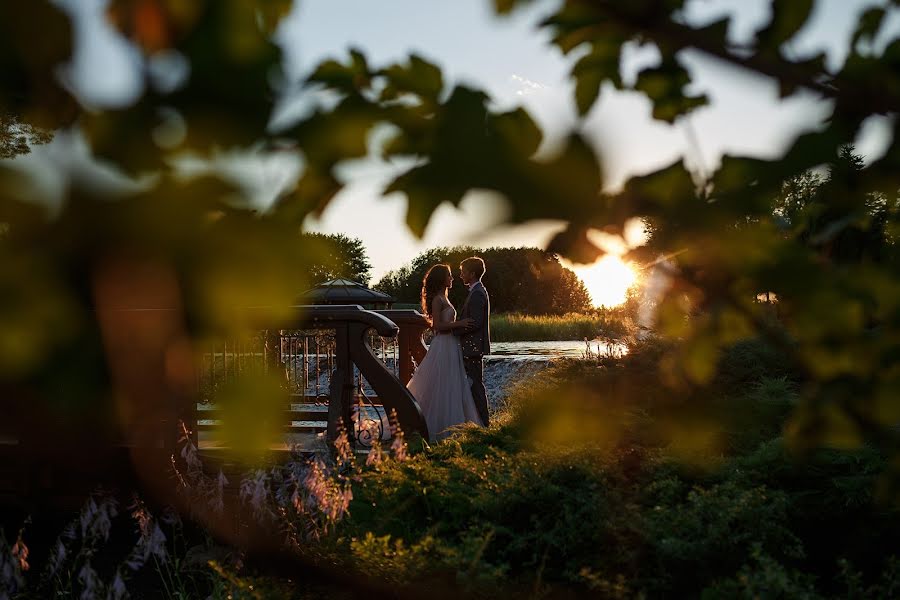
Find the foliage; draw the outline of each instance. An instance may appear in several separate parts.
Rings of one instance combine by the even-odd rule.
[[[185,10],[164,2],[113,1],[109,20],[137,47],[144,62],[166,55],[180,57],[189,68],[182,78],[164,85],[150,68],[141,70],[143,94],[130,105],[85,110],[54,74],[73,53],[70,21],[57,4],[42,0],[2,8],[0,111],[48,131],[77,123],[94,154],[130,174],[156,174],[137,190],[110,194],[77,177],[64,192],[62,213],[56,220],[30,201],[36,192],[1,168],[0,213],[6,226],[0,276],[8,293],[0,366],[9,385],[24,385],[50,405],[59,397],[32,383],[40,380],[55,389],[83,388],[74,403],[112,397],[109,371],[116,362],[104,352],[115,332],[97,318],[99,306],[177,306],[171,340],[196,339],[249,324],[235,322],[232,306],[266,306],[274,319],[304,285],[295,270],[310,254],[294,233],[309,214],[320,214],[344,184],[337,172],[344,162],[368,155],[370,134],[377,127],[389,133],[374,150],[401,165],[383,191],[406,194],[408,226],[419,235],[440,203],[458,204],[471,188],[490,190],[507,198],[510,222],[549,218],[570,224],[548,248],[584,262],[598,256],[588,234],[591,227],[615,233],[632,217],[649,222],[671,283],[656,302],[656,332],[680,343],[665,358],[667,383],[676,387],[709,382],[723,348],[756,331],[788,351],[785,359],[804,374],[792,433],[809,444],[871,441],[885,448],[897,447],[895,357],[900,297],[896,259],[898,144],[894,122],[883,155],[864,165],[847,150],[869,117],[892,113],[900,101],[900,39],[881,39],[889,8],[876,6],[860,14],[843,64],[830,72],[821,56],[795,58],[784,50],[808,20],[818,2],[774,2],[769,23],[738,49],[726,39],[730,17],[702,26],[683,19],[684,0],[599,1],[565,0],[539,24],[554,48],[573,58],[574,100],[580,112],[587,115],[605,89],[629,89],[650,99],[656,119],[672,124],[708,102],[685,63],[687,50],[760,75],[777,84],[784,99],[806,91],[831,102],[822,126],[788,139],[783,155],[772,157],[726,156],[708,178],[689,171],[683,160],[631,179],[616,193],[604,193],[602,155],[610,151],[608,140],[587,140],[576,128],[554,156],[536,158],[543,134],[524,108],[498,112],[484,91],[447,83],[440,68],[416,54],[397,64],[374,65],[356,48],[339,60],[326,60],[299,82],[285,82],[272,33],[291,2],[207,2]],[[259,148],[289,148],[305,165],[298,183],[263,214],[223,182],[174,178],[176,155],[212,156],[216,148]],[[793,208],[777,204],[784,182],[831,164],[826,181],[816,189],[816,200]],[[517,292],[516,305],[497,298],[497,309],[565,313],[582,301],[577,292],[531,308],[525,300],[544,296]],[[312,109],[294,122],[269,128],[274,104],[290,90],[309,100]],[[657,49],[661,58],[630,82],[622,76],[623,50],[637,44]],[[153,133],[173,114],[185,135],[162,142]],[[774,294],[783,328],[771,326],[770,307],[755,301],[760,293]],[[88,364],[71,373],[58,370],[61,356]],[[495,1],[495,12],[506,14],[527,1]],[[391,285],[419,276],[412,267]],[[166,343],[147,352],[166,355]]]
[[[42,511],[33,519],[29,517],[19,533],[15,546],[9,549],[0,526],[0,565],[6,566],[9,560],[15,561],[15,574],[0,568],[0,594],[5,598],[31,598],[66,597],[123,599],[138,591],[151,590],[163,598],[183,598],[196,597],[225,598],[230,590],[210,570],[207,563],[214,558],[232,567],[240,559],[234,551],[214,544],[207,534],[183,523],[171,509],[153,515],[142,500],[136,496],[126,512],[120,512],[120,504],[112,494],[97,491],[88,498],[80,512],[66,517],[71,519],[60,531],[53,528],[61,515]],[[3,526],[9,524],[8,515],[4,515]]]
[[[480,256],[486,261],[486,272],[483,281],[490,294],[492,313],[520,312],[529,315],[562,314],[587,310],[590,306],[590,299],[585,286],[572,271],[562,266],[557,257],[535,248],[494,248],[482,249],[462,246],[450,248],[434,248],[421,253],[407,265],[384,276],[375,287],[403,302],[418,302],[425,273],[433,264],[446,263],[452,268],[456,282],[450,292],[450,300],[459,309],[465,300],[466,290],[458,276],[460,261],[474,255]]]
[[[889,253],[896,253],[896,240],[888,227],[897,208],[885,194],[860,187],[860,180],[864,178],[865,164],[862,156],[856,154],[852,145],[840,147],[838,155],[827,164],[827,176],[821,177],[814,172],[805,172],[791,178],[784,183],[774,202],[774,213],[785,220],[784,225],[790,235],[830,260],[843,263],[885,262]]]
[[[352,238],[342,234],[330,234],[304,233],[302,236],[304,248],[310,253],[310,257],[303,261],[302,267],[305,271],[302,280],[316,284],[338,278],[345,278],[368,286],[371,276],[371,265],[365,248],[361,240],[357,238]]]
[[[334,568],[366,589],[414,595],[440,586],[447,594],[480,597],[515,594],[575,597],[753,597],[783,594],[807,598],[892,597],[898,585],[897,559],[889,554],[900,531],[900,515],[889,497],[879,497],[886,457],[872,447],[857,451],[824,450],[808,455],[793,453],[781,433],[792,404],[797,401],[796,383],[777,358],[777,350],[757,340],[734,346],[718,380],[701,388],[667,393],[654,383],[666,343],[652,340],[634,345],[629,355],[590,361],[561,361],[516,391],[490,429],[466,426],[443,442],[405,452],[374,452],[362,466],[341,435],[332,454],[248,474],[241,483],[242,530],[286,543],[292,555]],[[235,552],[213,546],[160,550],[159,541],[137,545],[136,555],[155,547],[167,557],[156,572],[166,584],[243,597],[313,596],[324,591],[313,581],[268,577],[226,559]],[[185,447],[194,508],[216,502],[190,471],[197,451]],[[109,521],[95,504],[80,521],[86,531],[109,532]],[[141,531],[153,531],[154,517],[137,503],[132,511]],[[727,373],[752,355],[772,357],[758,369]],[[719,443],[703,429],[724,424],[728,427]],[[212,570],[191,570],[208,556]],[[97,568],[101,585],[113,571]]]
[[[895,114],[900,102],[900,39],[879,40],[893,3],[861,11],[841,65],[830,71],[821,56],[795,57],[790,44],[821,1],[773,2],[770,22],[740,47],[728,41],[729,17],[702,26],[683,19],[684,0],[563,0],[539,25],[557,51],[573,58],[574,103],[585,115],[612,86],[645,95],[656,119],[674,124],[708,102],[685,63],[688,50],[777,83],[783,99],[807,92],[828,101],[828,114],[819,127],[789,137],[780,157],[725,156],[709,177],[690,172],[683,160],[628,180],[619,192],[604,193],[602,154],[613,151],[608,140],[587,140],[577,126],[552,157],[535,156],[544,135],[524,108],[500,112],[484,91],[446,83],[441,68],[416,55],[398,64],[373,65],[355,48],[339,60],[327,60],[298,82],[285,82],[272,32],[292,3],[227,0],[182,7],[174,2],[115,0],[109,6],[110,21],[135,45],[144,64],[162,55],[183,58],[188,74],[168,87],[141,67],[142,95],[129,105],[87,110],[56,75],[73,54],[71,24],[57,3],[41,0],[0,4],[0,113],[46,131],[78,126],[95,155],[131,175],[150,174],[134,187],[112,193],[75,176],[64,189],[61,210],[52,216],[7,163],[0,166],[0,290],[0,374],[6,423],[31,423],[37,439],[51,439],[75,453],[117,439],[119,414],[151,415],[164,399],[191,395],[191,345],[216,334],[257,328],[234,311],[235,306],[261,306],[262,320],[276,321],[304,285],[296,271],[309,254],[295,233],[308,215],[321,213],[344,184],[338,173],[345,161],[367,156],[376,126],[391,133],[375,151],[401,165],[384,191],[406,194],[408,226],[420,236],[441,203],[458,205],[470,189],[486,189],[507,198],[510,222],[557,218],[569,224],[548,248],[585,262],[599,254],[587,235],[592,227],[615,233],[633,216],[649,222],[671,283],[657,302],[656,330],[667,342],[632,359],[660,365],[637,381],[604,364],[591,366],[605,374],[585,387],[547,430],[525,428],[545,412],[538,403],[490,432],[472,432],[434,450],[440,469],[425,454],[385,475],[390,497],[371,484],[359,496],[405,510],[405,547],[432,551],[420,535],[430,514],[418,477],[441,487],[448,523],[445,551],[476,578],[572,582],[587,578],[605,590],[618,586],[661,593],[675,567],[653,541],[642,537],[648,510],[633,483],[664,489],[694,517],[721,495],[750,508],[734,522],[745,548],[758,541],[782,571],[761,557],[748,571],[802,593],[810,582],[793,571],[833,569],[833,552],[824,563],[776,552],[770,541],[837,529],[817,516],[835,511],[811,494],[826,489],[828,502],[867,502],[862,490],[880,469],[897,468],[886,455],[897,451],[900,288],[896,247],[900,154],[900,120],[888,125],[885,152],[864,165],[847,148],[871,117]],[[694,476],[670,476],[670,457],[700,473],[727,472],[733,453],[752,444],[752,437],[733,444],[726,434],[750,393],[715,395],[723,353],[754,332],[766,338],[790,373],[782,388],[799,391],[784,437],[791,448],[852,447],[860,454],[832,454],[802,472],[805,490],[789,492],[810,511],[785,521],[780,493],[762,496]],[[217,148],[249,148],[290,144],[305,166],[299,183],[263,215],[221,179],[176,178],[174,158],[185,153],[210,158]],[[738,558],[717,554],[718,532],[707,539],[678,538],[696,553],[693,570],[733,579]],[[609,450],[627,437],[648,451],[565,459],[544,456],[563,437]],[[273,106],[292,87],[314,107],[295,122],[269,130]],[[637,44],[657,49],[661,58],[628,83],[622,75],[622,51]],[[879,543],[894,530],[893,513],[868,510],[851,513]],[[822,185],[807,180],[786,204],[783,185],[816,168],[829,170]],[[584,559],[586,571],[570,571],[558,558],[574,548],[600,549]],[[184,136],[161,142],[153,134],[168,114],[183,124]],[[849,547],[869,571],[882,569],[871,542]],[[782,460],[761,473],[762,486],[784,492]],[[399,525],[389,520],[360,527],[380,538]],[[802,545],[809,556],[833,548],[820,536]],[[748,386],[756,393],[773,393],[782,375]],[[494,0],[495,12],[508,13],[527,0]],[[697,532],[696,521],[671,523],[671,531]],[[570,311],[565,297],[551,301],[546,312]],[[686,497],[695,483],[706,490],[693,505]],[[774,293],[777,314],[755,298]],[[862,475],[833,477],[833,470],[862,468]],[[482,484],[504,490],[507,509]],[[664,558],[663,564],[644,563],[641,552]],[[120,308],[162,308],[154,316]],[[766,422],[754,429],[760,437],[775,426]],[[542,450],[525,449],[526,432]],[[634,426],[610,429],[621,418]],[[747,531],[756,517],[765,527]],[[886,498],[897,492],[882,482]]]
[[[895,505],[885,504],[874,495],[883,476],[884,456],[872,448],[850,453],[835,450],[804,457],[790,451],[781,434],[797,389],[771,383],[784,380],[783,365],[773,361],[764,372],[729,376],[707,387],[664,395],[651,382],[664,349],[653,342],[636,346],[628,356],[596,364],[583,361],[561,362],[514,392],[507,410],[489,430],[465,427],[455,436],[400,463],[391,463],[364,474],[355,488],[349,517],[338,529],[351,540],[352,564],[359,572],[383,574],[402,589],[415,590],[454,580],[477,598],[511,592],[583,595],[602,590],[608,596],[755,597],[760,593],[815,598],[845,597],[852,586],[863,597],[880,597],[896,583],[896,560],[889,555],[900,521]],[[731,422],[720,443],[710,440],[702,428]],[[755,353],[773,352],[758,341]],[[747,403],[760,407],[736,415]],[[741,429],[749,425],[755,434],[752,440]],[[744,435],[743,444],[731,439],[734,434]],[[747,356],[750,342],[736,354]]]

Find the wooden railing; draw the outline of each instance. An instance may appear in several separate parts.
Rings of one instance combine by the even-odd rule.
[[[358,426],[360,403],[369,402],[385,417],[396,414],[396,422],[407,435],[417,433],[427,440],[427,426],[417,403],[405,386],[426,351],[421,338],[428,325],[424,317],[414,311],[366,311],[357,306],[296,306],[287,318],[273,324],[264,310],[244,309],[239,317],[258,333],[243,341],[221,340],[215,347],[199,348],[186,331],[183,312],[168,308],[110,308],[98,312],[110,377],[110,393],[89,406],[67,412],[63,403],[36,401],[23,394],[10,393],[0,424],[0,496],[36,499],[78,494],[101,481],[123,482],[128,477],[137,477],[141,487],[163,498],[171,497],[170,457],[178,455],[179,421],[183,421],[197,442],[198,430],[207,428],[214,436],[220,411],[215,402],[217,380],[240,378],[247,368],[275,369],[287,386],[294,386],[282,430],[297,430],[297,422],[314,421],[317,425],[310,429],[334,437],[341,422],[348,428]],[[324,343],[322,347],[306,347],[299,364],[289,345],[307,339],[307,334]],[[312,365],[317,369],[316,382],[325,381],[310,399],[307,390]],[[308,368],[299,387],[289,361]],[[241,402],[253,403],[252,390]]]
[[[274,328],[261,317],[253,325],[260,330],[253,339],[222,341],[205,353],[199,379],[200,402],[187,424],[193,432],[214,432],[220,428],[221,411],[216,407],[216,388],[224,380],[234,380],[252,366],[279,374],[291,395],[282,413],[284,432],[295,434],[327,430],[327,439],[334,439],[341,424],[347,428],[353,439],[359,439],[361,422],[376,419],[381,433],[387,430],[386,421],[392,415],[396,415],[396,424],[407,433],[418,433],[427,439],[428,432],[417,403],[406,388],[416,365],[423,359],[426,349],[422,339],[429,322],[414,310],[367,311],[355,305],[345,306],[296,306],[292,317]],[[253,321],[253,309],[248,312]]]
[[[427,349],[422,336],[429,327],[427,319],[417,311],[411,310],[381,310],[375,311],[398,325],[399,330],[397,339],[399,348],[399,379],[405,386],[411,378],[415,368],[424,358]]]

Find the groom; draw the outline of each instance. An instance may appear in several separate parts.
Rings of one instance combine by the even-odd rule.
[[[470,290],[461,311],[460,320],[468,318],[473,319],[473,324],[459,332],[464,363],[466,373],[471,381],[471,386],[474,402],[482,421],[485,426],[489,425],[488,404],[486,391],[483,379],[483,356],[490,353],[490,336],[489,327],[490,305],[488,293],[481,281],[485,271],[485,262],[479,257],[470,257],[460,263],[460,272],[462,281]]]

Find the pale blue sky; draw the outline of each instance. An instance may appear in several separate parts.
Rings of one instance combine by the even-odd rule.
[[[694,168],[712,171],[724,152],[774,157],[795,132],[820,126],[827,107],[807,93],[782,103],[770,81],[739,72],[690,52],[684,57],[695,77],[694,88],[710,95],[713,103],[672,127],[651,120],[649,103],[637,94],[604,90],[600,100],[585,120],[577,120],[567,75],[572,61],[547,44],[547,34],[534,26],[557,2],[540,2],[507,18],[492,16],[489,0],[298,0],[290,17],[280,27],[277,38],[286,51],[286,70],[297,79],[325,58],[345,58],[349,46],[361,47],[375,66],[401,60],[413,51],[441,65],[449,83],[468,83],[486,89],[499,107],[524,105],[544,128],[546,137],[542,152],[552,152],[555,143],[574,127],[584,132],[602,152],[608,187],[613,190],[629,176],[654,169],[685,153]],[[404,226],[405,199],[397,194],[383,199],[379,195],[392,169],[371,159],[344,166],[341,172],[348,185],[319,220],[311,218],[305,224],[312,230],[344,233],[362,238],[369,251],[377,278],[388,270],[399,267],[427,247],[465,243],[480,245],[543,245],[560,226],[556,223],[537,223],[513,228],[495,226],[503,211],[503,200],[472,192],[459,209],[442,205],[421,241],[413,237]],[[140,92],[141,55],[115,33],[100,19],[105,0],[58,0],[74,15],[78,53],[63,75],[86,105],[105,106],[131,102]],[[857,12],[886,0],[818,0],[815,16],[788,49],[798,57],[826,49],[830,67],[837,68],[845,58],[837,50],[846,46]],[[300,163],[295,157],[225,149],[214,163],[238,175],[263,204],[296,178]],[[746,41],[768,18],[767,0],[691,0],[684,18],[695,23],[710,21],[726,13],[735,15],[729,34],[734,42]],[[89,164],[85,148],[75,136],[61,136],[53,144],[18,162],[37,175],[50,193],[63,184],[48,173],[47,164],[68,169]],[[884,122],[871,121],[858,142],[860,152],[872,159],[885,149]],[[631,48],[624,61],[630,74],[655,60],[654,50]],[[287,101],[282,107],[283,115],[299,114],[308,103]],[[900,11],[894,11],[890,21],[892,37],[900,30]],[[695,147],[688,144],[690,129],[699,141]],[[112,181],[117,177],[106,169],[102,175]]]

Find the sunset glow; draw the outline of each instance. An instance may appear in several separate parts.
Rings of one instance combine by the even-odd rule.
[[[606,254],[595,263],[588,265],[579,265],[572,267],[574,272],[584,283],[591,297],[592,304],[596,307],[603,306],[611,307],[621,304],[626,300],[626,292],[635,282],[637,278],[636,272],[618,256],[611,254]]]

